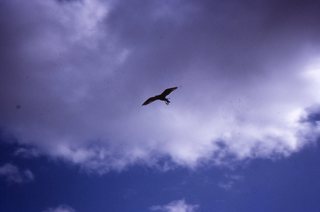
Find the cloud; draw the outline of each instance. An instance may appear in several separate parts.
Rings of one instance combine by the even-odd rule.
[[[173,201],[165,205],[159,206],[153,206],[149,209],[152,211],[170,212],[195,212],[200,207],[197,205],[191,205],[186,203],[185,200],[176,200],[178,201]]]
[[[243,176],[239,175],[226,175],[224,180],[218,183],[218,186],[223,189],[225,190],[229,190],[233,188],[236,183],[242,180],[243,180]]]
[[[40,153],[34,148],[19,147],[16,151],[15,149],[14,156],[16,156],[24,158],[32,158],[39,157],[40,155]]]
[[[169,159],[173,164],[192,168],[209,163],[220,165],[230,161],[261,157],[268,158],[287,156],[301,149],[311,141],[320,127],[300,122],[309,108],[320,103],[318,97],[320,77],[319,31],[317,26],[319,2],[307,1],[302,5],[297,1],[261,1],[257,4],[249,4],[245,1],[232,1],[224,2],[176,0],[170,1],[104,1],[100,0],[66,1],[31,1],[13,0],[0,3],[1,46],[0,53],[1,74],[0,83],[0,97],[3,102],[0,107],[0,125],[6,132],[14,135],[21,144],[34,147],[39,154],[61,159],[91,170],[103,173],[110,170],[121,170],[133,164],[141,164],[158,167],[163,158]],[[171,94],[172,104],[168,107],[159,102],[141,108],[142,102],[149,96],[175,85],[180,86],[178,90]]]
[[[62,205],[58,206],[54,208],[49,208],[43,211],[44,212],[75,212],[75,210],[69,206],[65,205]]]
[[[303,135],[303,137],[309,140],[314,141],[319,141],[320,135],[320,106],[318,105],[314,105],[310,107],[309,107],[306,109],[304,114],[301,118],[300,123],[301,121],[302,126],[304,126]]]
[[[320,106],[318,105],[314,105],[314,106],[307,108],[306,111],[305,117],[302,117],[301,122],[306,123],[308,123],[314,126],[318,126],[320,123]]]
[[[18,167],[12,164],[8,163],[4,164],[5,165],[0,166],[0,177],[5,178],[5,180],[9,183],[26,183],[30,182],[34,180],[34,176],[32,172],[28,169],[22,170]]]

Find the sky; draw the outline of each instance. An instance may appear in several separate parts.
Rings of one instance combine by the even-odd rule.
[[[320,211],[318,197],[320,192],[319,176],[320,102],[320,52],[319,1],[277,0],[198,0],[30,0],[0,0],[0,7],[0,154],[0,211],[12,212],[21,211],[43,212],[134,211],[190,212],[201,211]],[[179,86],[170,96],[170,106],[158,101],[146,106],[140,106],[146,99],[174,86]]]

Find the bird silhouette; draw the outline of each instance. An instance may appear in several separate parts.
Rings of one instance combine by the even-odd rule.
[[[173,88],[168,88],[165,90],[159,95],[154,96],[147,99],[142,105],[143,106],[151,103],[157,100],[159,100],[164,101],[168,106],[170,102],[168,98],[165,97],[167,96],[172,92],[178,88],[179,87],[171,87]]]

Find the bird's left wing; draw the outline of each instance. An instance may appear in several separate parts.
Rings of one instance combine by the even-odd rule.
[[[152,102],[157,100],[158,98],[158,96],[153,96],[155,97],[151,97],[146,100],[142,105],[146,105]]]

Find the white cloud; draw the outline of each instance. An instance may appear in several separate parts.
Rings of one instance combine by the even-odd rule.
[[[194,205],[188,204],[184,201],[186,200],[176,200],[178,201],[173,201],[165,205],[158,206],[160,205],[153,206],[149,209],[152,211],[169,212],[196,212],[199,207],[198,205]]]
[[[59,206],[58,206],[54,208],[49,208],[43,211],[44,212],[76,212],[75,209],[72,208],[72,207],[65,205],[61,205]]]
[[[50,29],[50,27],[46,28],[47,32],[44,36],[51,36],[49,37],[44,37],[43,42],[44,45],[52,45],[51,48],[63,48],[67,51],[71,44],[76,44],[80,42],[88,47],[101,38],[101,36],[105,36],[104,31],[99,27],[107,16],[108,12],[108,7],[107,3],[103,4],[98,0],[85,0],[81,1],[72,1],[63,3],[56,1],[38,1],[38,6],[44,10],[45,16],[58,24],[62,29],[58,30]],[[63,42],[61,43],[45,43],[45,41],[51,40],[56,42],[55,35],[57,39]],[[62,46],[67,43],[65,42],[69,42],[67,46]]]
[[[5,180],[9,183],[25,183],[30,182],[34,180],[34,176],[32,172],[28,169],[22,170],[18,167],[12,164],[8,163],[1,166],[0,167],[0,177],[5,178]]]

